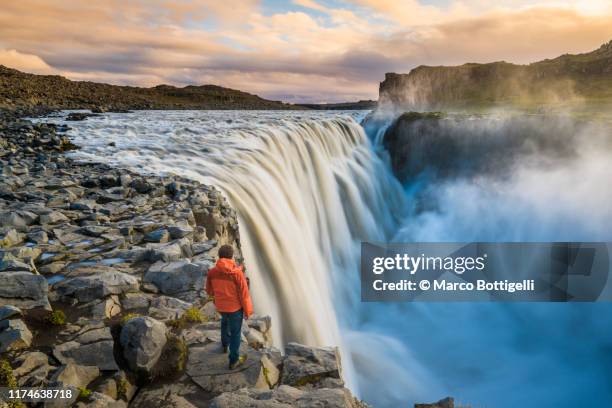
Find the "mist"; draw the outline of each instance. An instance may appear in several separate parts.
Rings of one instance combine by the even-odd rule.
[[[409,210],[393,241],[397,242],[544,241],[610,241],[612,220],[612,165],[611,128],[608,124],[573,120],[571,116],[533,116],[499,115],[482,117],[461,115],[439,119],[399,120],[382,129],[369,129],[370,136],[386,147],[395,173],[402,181]],[[368,304],[363,307],[361,327],[377,330],[410,350],[408,359],[398,358],[408,374],[404,401],[435,401],[447,395],[455,396],[457,402],[477,407],[555,406],[564,407],[603,405],[612,398],[612,332],[612,305],[605,303],[580,304],[520,303],[505,304],[495,303]],[[415,376],[421,381],[415,392]]]

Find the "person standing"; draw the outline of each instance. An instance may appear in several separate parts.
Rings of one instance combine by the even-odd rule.
[[[223,245],[219,250],[219,258],[215,266],[208,271],[206,282],[206,291],[208,295],[213,297],[216,309],[221,315],[221,333],[223,352],[227,352],[229,347],[229,369],[232,370],[246,362],[247,355],[239,355],[242,321],[247,319],[253,314],[253,308],[248,286],[247,280],[244,274],[243,266],[238,266],[233,259],[233,247],[229,245]]]

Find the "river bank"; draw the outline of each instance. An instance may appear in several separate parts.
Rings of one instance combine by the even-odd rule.
[[[75,390],[70,403],[85,406],[206,406],[229,407],[247,404],[258,406],[310,406],[322,403],[335,407],[357,407],[366,406],[353,397],[342,381],[340,357],[337,348],[314,348],[293,343],[286,346],[284,356],[271,343],[271,319],[266,316],[252,317],[243,328],[243,348],[250,354],[247,366],[235,372],[225,370],[226,356],[220,353],[218,316],[201,287],[220,245],[231,244],[240,252],[240,238],[236,214],[218,189],[185,178],[149,176],[100,164],[78,163],[63,153],[77,148],[65,135],[66,127],[41,123],[37,125],[4,111],[0,118],[0,162],[2,177],[0,184],[0,348],[2,367],[0,385],[12,387],[42,387],[59,386]]]

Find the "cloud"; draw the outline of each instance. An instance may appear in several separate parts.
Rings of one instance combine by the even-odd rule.
[[[523,0],[503,0],[494,4],[480,0],[453,1],[444,6],[429,5],[413,0],[403,2],[360,0],[332,3],[315,0],[294,0],[292,4],[274,6],[263,0],[246,0],[242,2],[141,0],[130,1],[110,0],[103,2],[22,0],[3,4],[0,13],[0,60],[6,65],[35,73],[57,73],[73,78],[135,85],[216,83],[269,97],[295,101],[337,101],[377,97],[378,83],[388,71],[405,72],[420,64],[457,64],[469,61],[485,62],[500,59],[524,63],[569,52],[586,52],[612,38],[612,10],[607,2],[600,0],[588,3],[572,1],[534,6]]]
[[[23,71],[41,74],[49,74],[54,73],[54,70],[44,61],[39,57],[35,55],[22,53],[19,52],[14,49],[0,49],[0,65],[3,65]]]

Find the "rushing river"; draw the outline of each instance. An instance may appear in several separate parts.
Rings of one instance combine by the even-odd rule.
[[[80,159],[109,162],[148,173],[175,173],[220,187],[238,212],[244,253],[251,282],[256,311],[272,316],[276,346],[294,340],[313,345],[337,345],[341,348],[345,380],[356,394],[378,407],[410,406],[413,402],[436,400],[448,394],[475,407],[548,407],[605,406],[612,398],[612,306],[604,304],[364,304],[359,301],[359,241],[560,240],[612,240],[610,153],[596,150],[588,160],[578,158],[552,173],[517,170],[518,176],[491,184],[466,183],[464,179],[442,184],[436,190],[437,212],[415,212],[415,185],[401,185],[390,171],[379,146],[372,145],[376,132],[368,137],[359,123],[366,113],[215,111],[148,111],[123,114],[106,114],[79,122],[68,122],[74,142],[83,148],[74,155]],[[532,223],[541,211],[545,221],[536,226]]]

